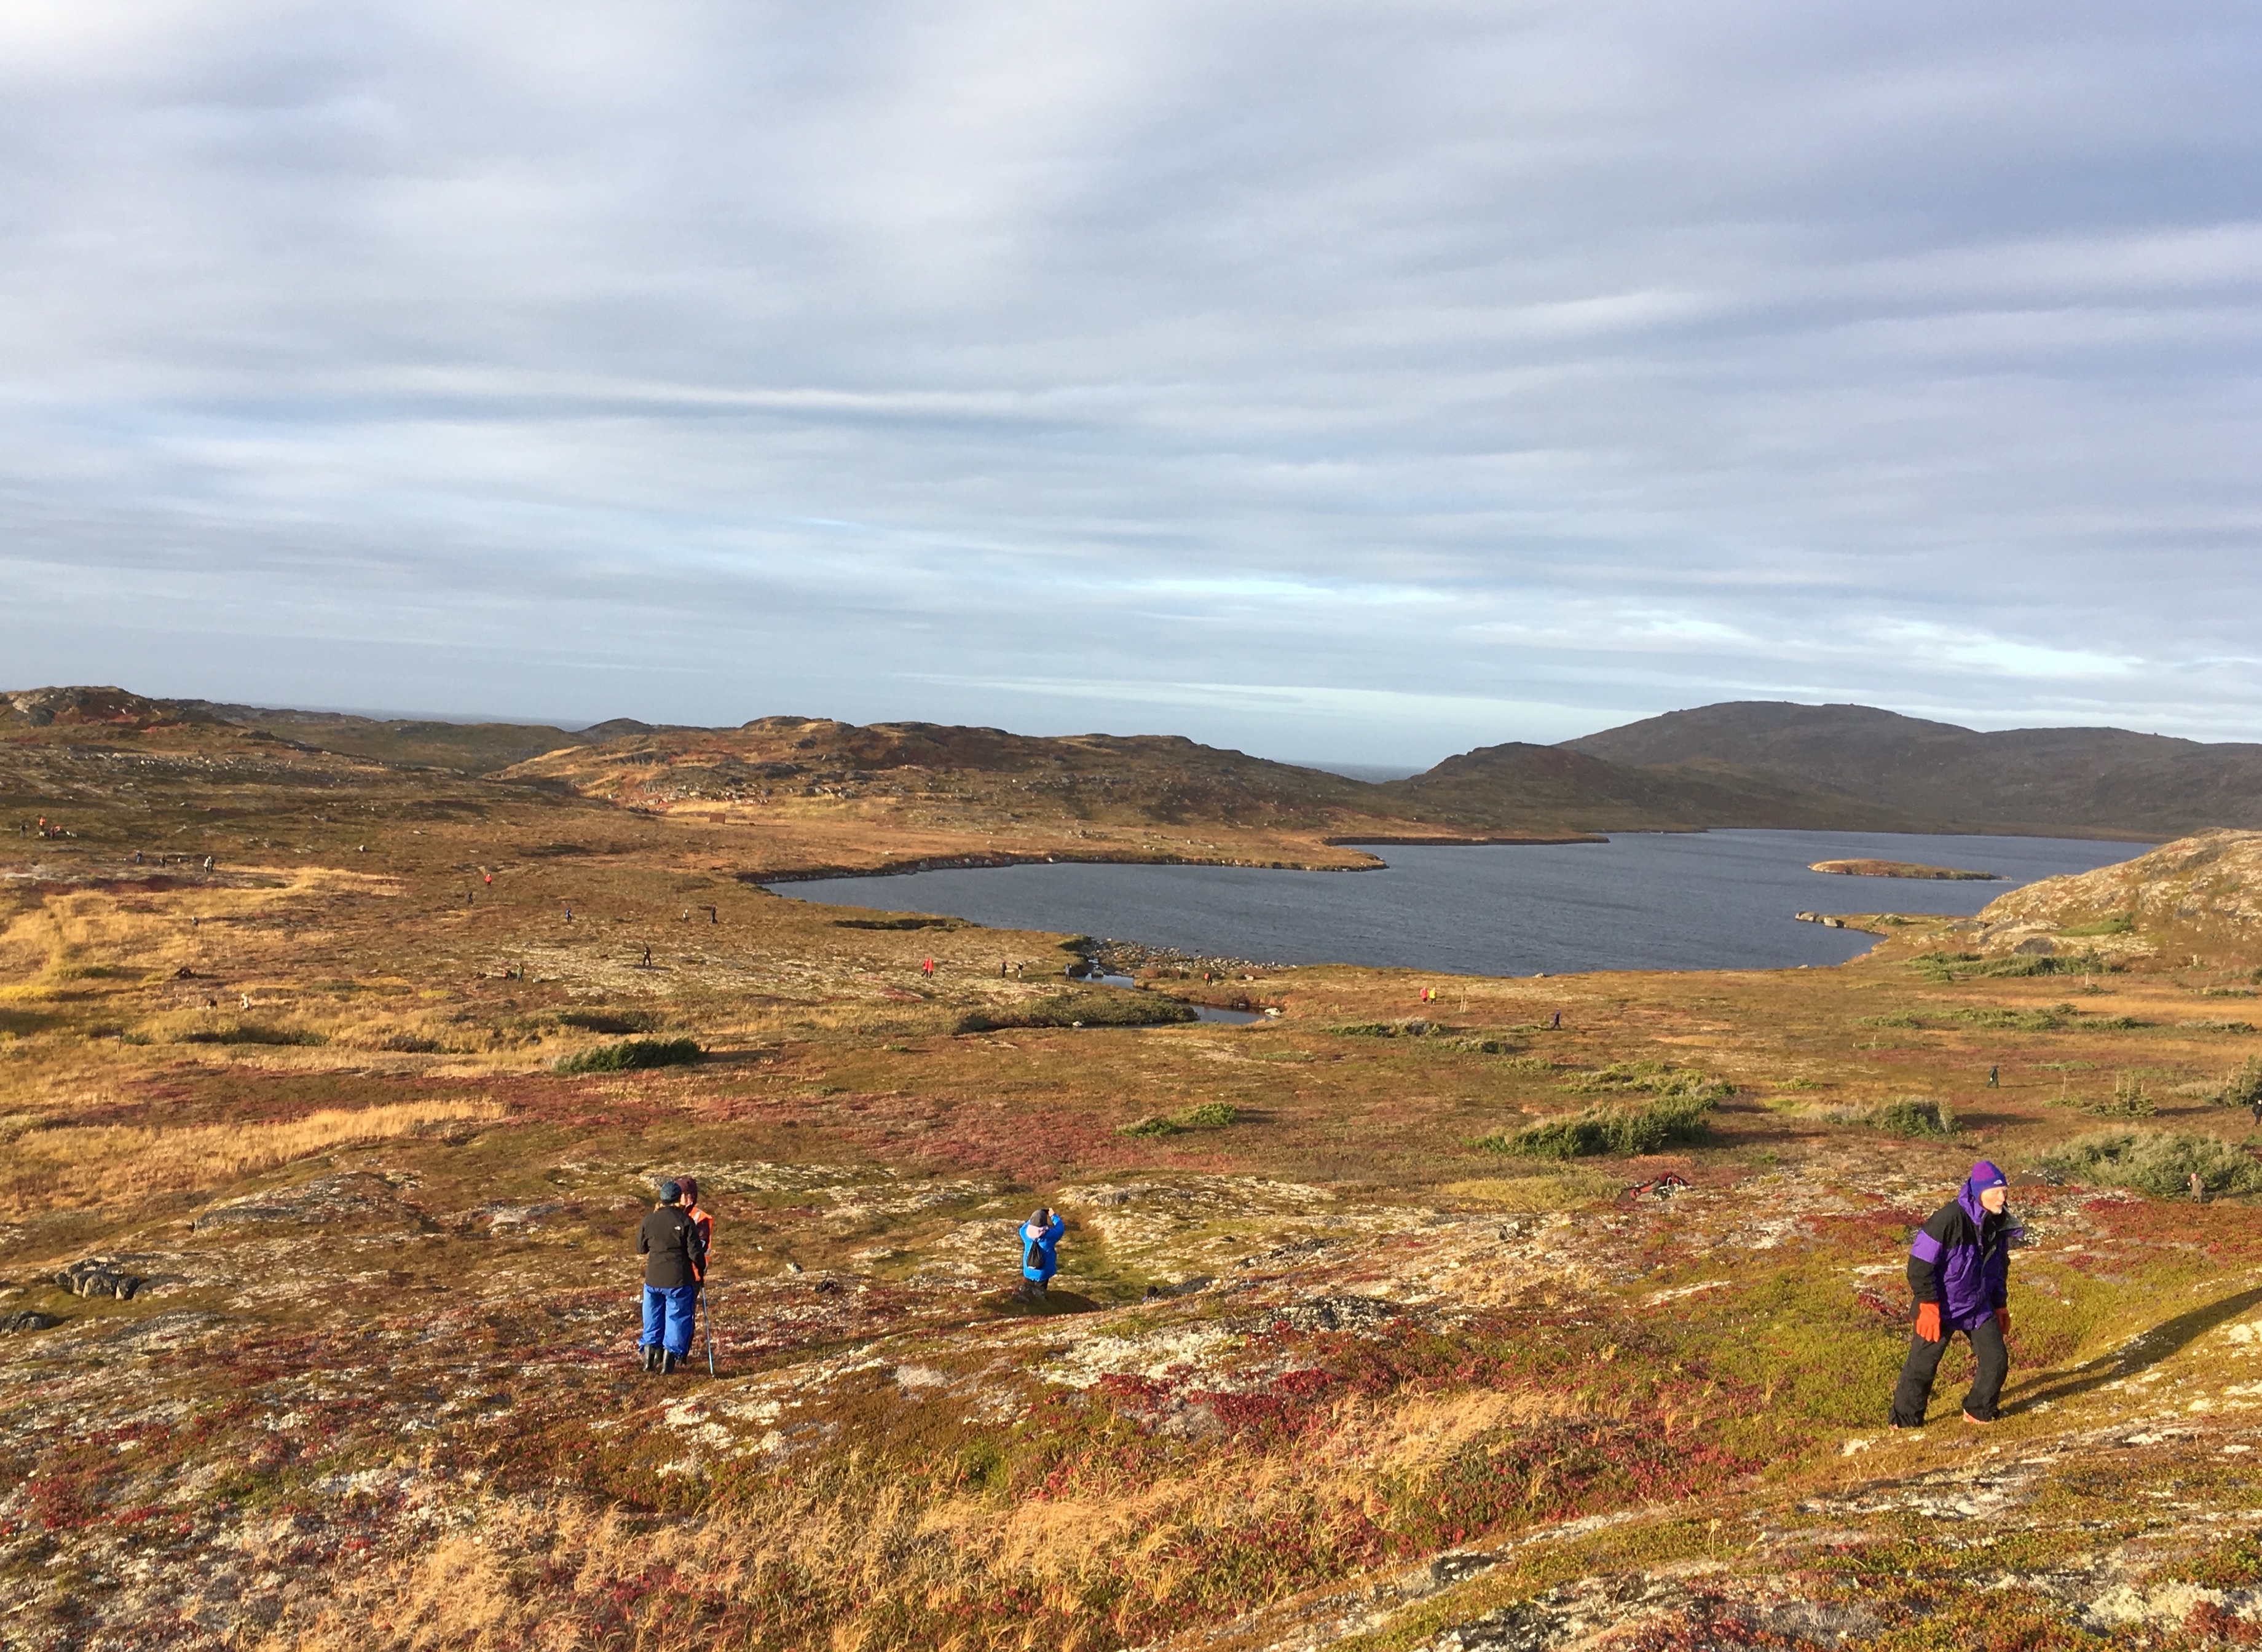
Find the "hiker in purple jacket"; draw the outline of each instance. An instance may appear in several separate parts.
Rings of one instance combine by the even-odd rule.
[[[2007,1262],[2009,1248],[2017,1231],[2006,1211],[2007,1180],[1995,1164],[1982,1160],[1976,1164],[1957,1196],[1924,1224],[1912,1242],[1906,1273],[1917,1307],[1915,1332],[1892,1401],[1890,1424],[1896,1428],[1922,1427],[1938,1364],[1954,1332],[1964,1332],[1976,1356],[1975,1379],[1962,1404],[1964,1421],[1980,1426],[1993,1423],[2008,1364]]]

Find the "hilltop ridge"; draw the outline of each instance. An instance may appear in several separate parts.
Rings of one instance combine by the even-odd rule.
[[[537,786],[650,812],[775,822],[797,811],[846,809],[874,829],[913,826],[986,837],[1023,827],[1072,835],[1099,858],[1182,854],[1305,865],[1358,865],[1335,846],[1360,840],[1537,841],[1638,830],[1747,828],[2067,835],[2158,840],[2215,828],[2262,828],[2262,744],[2194,742],[2107,728],[1981,732],[1866,707],[1736,701],[1667,714],[1551,746],[1511,741],[1453,755],[1418,775],[1379,783],[1163,735],[1028,736],[997,729],[906,721],[860,725],[822,717],[765,715],[733,727],[703,728],[616,718],[574,731],[546,724],[391,719],[146,697],[112,686],[62,686],[0,694],[0,725],[34,741],[261,739],[306,751],[516,786]],[[1262,837],[1240,853],[1164,830],[1193,826]]]
[[[1821,788],[1923,819],[1928,830],[2051,833],[2067,831],[2164,838],[2215,827],[2262,827],[2262,743],[2198,742],[2110,728],[2035,729],[1983,732],[1862,706],[1727,702],[1659,715],[1564,743],[1563,749],[1637,768],[1696,764],[1719,765],[1786,784]]]

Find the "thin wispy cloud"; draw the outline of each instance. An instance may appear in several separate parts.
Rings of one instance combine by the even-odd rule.
[[[1482,740],[1562,737],[1653,711],[1732,696],[1857,700],[1986,725],[2103,721],[2212,737],[2261,737],[2262,137],[2250,114],[2262,32],[2249,7],[1499,4],[377,6],[210,4],[20,4],[0,13],[0,549],[9,682],[112,679],[157,693],[407,709],[721,722],[779,710],[1188,734],[1279,754],[1420,762]]]

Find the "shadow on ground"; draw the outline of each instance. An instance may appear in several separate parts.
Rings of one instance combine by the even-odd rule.
[[[2262,1302],[2262,1288],[2250,1289],[2177,1316],[2135,1337],[2121,1347],[2069,1371],[2042,1373],[2031,1381],[2036,1385],[2013,1391],[2004,1409],[2007,1411],[2022,1411],[2039,1404],[2072,1397],[2136,1374],[2182,1350],[2204,1334]]]

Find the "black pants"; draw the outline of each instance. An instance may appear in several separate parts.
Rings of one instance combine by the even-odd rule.
[[[1974,1381],[1963,1403],[1963,1411],[1981,1421],[1993,1420],[2008,1368],[2008,1354],[1999,1324],[1992,1318],[1965,1332],[1976,1356],[1977,1369]],[[1894,1394],[1891,1417],[1893,1424],[1905,1427],[1922,1427],[1938,1366],[1955,1332],[1949,1332],[1935,1343],[1913,1338]]]

